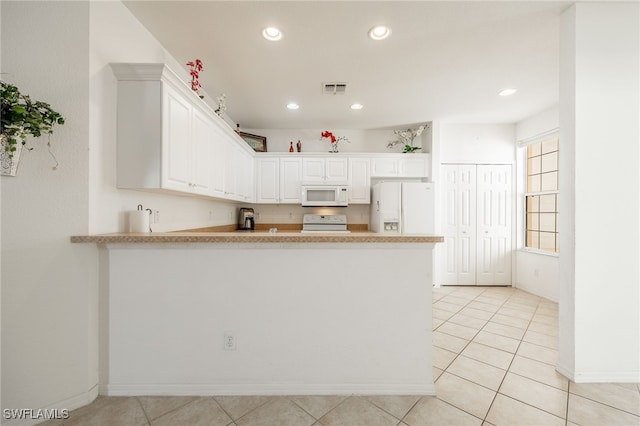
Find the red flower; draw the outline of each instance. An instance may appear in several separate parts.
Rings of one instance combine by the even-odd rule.
[[[199,76],[199,72],[203,70],[203,63],[199,58],[194,61],[190,61],[185,64],[190,67],[191,85],[192,90],[197,92],[199,88],[202,87],[198,80]]]
[[[331,142],[331,143],[335,143],[337,139],[336,138],[332,133],[333,132],[325,131],[320,135],[324,138],[330,138]]]
[[[201,60],[197,59],[194,61],[190,61],[186,63],[186,65],[191,67],[197,70],[197,71],[201,71],[203,68],[203,64]]]

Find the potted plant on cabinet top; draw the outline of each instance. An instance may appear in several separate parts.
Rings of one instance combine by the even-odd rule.
[[[0,81],[0,150],[1,174],[15,176],[20,153],[26,142],[27,136],[39,137],[44,134],[52,135],[54,125],[64,125],[64,118],[47,103],[40,101],[34,101],[27,95],[23,95],[15,85]],[[51,144],[48,140],[47,145]]]
[[[422,134],[422,133],[428,125],[424,124],[415,129],[399,130],[394,130],[394,134],[396,135],[398,139],[387,144],[387,148],[391,149],[396,145],[400,143],[404,145],[402,153],[412,153],[422,148],[413,145],[414,139]]]

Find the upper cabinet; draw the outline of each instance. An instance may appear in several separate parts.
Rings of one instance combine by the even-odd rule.
[[[349,159],[348,175],[349,199],[349,204],[370,204],[371,175],[370,174],[370,159],[368,158],[353,157]]]
[[[280,191],[279,202],[282,203],[301,204],[301,188],[303,164],[302,159],[298,158],[280,158],[279,163],[280,168],[279,179],[279,185]]]
[[[371,177],[391,177],[424,178],[428,178],[430,169],[429,164],[430,154],[388,154],[383,156],[376,156],[371,159]]]
[[[346,184],[348,180],[348,159],[344,157],[305,157],[302,161],[302,180],[304,184]]]
[[[191,90],[189,86],[163,64],[142,64],[114,63],[111,66],[118,81],[117,120],[117,184],[118,188],[172,191],[247,203],[300,203],[301,185],[349,185],[349,203],[369,204],[371,178],[428,178],[430,170],[430,154],[342,153],[333,154],[315,153],[294,154],[280,153],[257,154],[216,113]]]
[[[278,203],[280,196],[280,188],[279,173],[280,169],[279,165],[280,159],[276,157],[270,157],[266,158],[256,158],[256,170],[255,174],[256,178],[256,203]]]
[[[429,178],[429,167],[430,154],[341,153],[328,155],[319,153],[288,154],[284,153],[260,153],[255,156],[256,190],[255,199],[257,203],[273,204],[284,203],[300,204],[301,185],[347,185],[349,189],[349,204],[370,204],[371,179],[391,178],[400,179],[405,178],[425,180]]]
[[[301,196],[302,159],[293,157],[266,157],[266,158],[256,158],[256,203],[264,203],[268,204],[281,203],[300,204]]]
[[[253,201],[253,153],[232,129],[182,81],[163,64],[139,64],[113,63],[111,67],[118,80],[117,125],[117,187],[122,188],[176,191],[240,201]]]

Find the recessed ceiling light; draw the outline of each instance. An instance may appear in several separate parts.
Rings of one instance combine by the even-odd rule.
[[[374,40],[382,40],[388,38],[391,33],[391,29],[388,27],[382,25],[378,25],[371,28],[368,33],[369,37]]]
[[[270,41],[277,41],[281,39],[282,37],[282,33],[278,28],[274,27],[268,27],[263,29],[262,34],[264,38]]]
[[[287,104],[287,108],[291,110],[295,110],[299,109],[299,105],[296,103],[292,102]]]
[[[503,97],[512,95],[517,92],[517,89],[513,88],[509,88],[503,90],[498,93],[500,95],[498,96],[503,96]]]
[[[363,108],[363,105],[358,103],[355,103],[350,106],[350,108],[353,110],[359,110]]]

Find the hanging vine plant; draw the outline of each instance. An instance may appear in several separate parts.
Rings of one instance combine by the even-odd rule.
[[[2,174],[14,175],[20,150],[24,147],[28,136],[39,137],[44,134],[51,135],[55,125],[63,125],[65,121],[62,115],[51,108],[48,103],[40,101],[34,101],[27,95],[22,94],[15,85],[0,81],[0,154],[2,162]],[[46,145],[50,145],[49,140]]]

